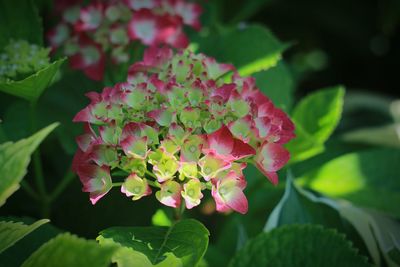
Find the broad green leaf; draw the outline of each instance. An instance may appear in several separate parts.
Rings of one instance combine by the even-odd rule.
[[[129,267],[133,266],[148,267],[168,267],[172,266],[177,267],[183,266],[181,260],[176,257],[173,253],[165,253],[165,259],[161,262],[155,265],[152,264],[146,255],[140,252],[136,251],[131,248],[127,247],[123,247],[123,246],[115,242],[111,239],[97,238],[101,246],[107,245],[111,245],[118,246],[119,248],[112,257],[112,262],[116,264],[119,267]]]
[[[39,45],[43,45],[43,34],[42,23],[37,10],[32,0],[0,0],[0,49],[8,43],[12,39],[21,39],[26,40],[31,43],[34,43]]]
[[[346,199],[360,206],[375,208],[392,214],[400,218],[400,186],[399,173],[400,151],[396,149],[376,149],[360,152],[347,154],[334,159],[323,165],[306,173],[299,178],[298,183],[325,194],[331,197]]]
[[[216,58],[219,62],[232,63],[238,70],[241,75],[246,76],[269,68],[276,65],[281,58],[281,54],[287,47],[287,45],[283,44],[265,27],[258,25],[252,25],[241,29],[230,29],[218,35],[210,35],[199,41],[199,51]]]
[[[6,267],[21,266],[24,261],[35,251],[42,245],[62,232],[60,229],[58,229],[49,223],[45,223],[47,224],[42,225],[34,231],[30,233],[11,247],[10,247],[0,254],[0,267]],[[0,221],[8,221],[21,222],[25,224],[30,226],[36,222],[36,220],[28,217],[7,217],[0,217]]]
[[[101,246],[94,241],[87,240],[68,234],[60,234],[42,246],[35,252],[23,263],[22,267],[35,267],[39,266],[44,267],[52,267],[56,266],[60,267],[83,266],[87,266],[106,267],[110,266],[112,256],[118,251],[119,247],[110,245],[106,246]]]
[[[47,219],[42,219],[30,225],[27,225],[21,222],[5,221],[0,221],[0,254],[5,250],[13,245],[21,239],[41,226],[50,221]]]
[[[335,129],[339,122],[341,117],[343,106],[343,102],[345,91],[342,86],[338,86],[331,88],[323,89],[309,95],[302,99],[296,106],[292,114],[292,118],[296,126],[296,133],[297,137],[288,144],[288,148],[292,154],[291,162],[302,160],[304,160],[321,152],[324,150],[324,144],[328,139]]]
[[[370,253],[374,260],[374,263],[378,266],[382,266],[384,260],[388,266],[400,266],[400,260],[396,257],[400,252],[400,223],[397,221],[385,215],[375,211],[363,209],[353,206],[352,204],[345,201],[340,201],[337,205],[338,209],[343,217],[350,221],[359,233],[368,247]]]
[[[65,58],[56,61],[52,63],[48,66],[22,80],[18,81],[12,81],[0,82],[0,91],[19,97],[23,98],[29,101],[36,101],[47,87],[49,86],[61,65],[65,60]]]
[[[344,234],[366,255],[368,255],[368,251],[362,239],[353,226],[345,219],[341,215],[335,202],[322,196],[317,196],[299,187],[294,183],[290,173],[289,174],[286,183],[286,187],[285,192],[280,202],[279,202],[271,213],[264,228],[264,231],[269,231],[280,226],[290,224],[319,224],[327,228],[333,228]]]
[[[55,129],[58,125],[58,123],[53,123],[30,137],[19,141],[15,143],[9,142],[0,145],[0,207],[4,204],[7,198],[19,189],[19,183],[25,175],[29,164],[31,155],[47,135]]]
[[[264,6],[270,2],[272,2],[269,0],[254,0],[250,1],[237,1],[242,4],[241,5],[239,11],[233,14],[233,18],[229,21],[232,23],[238,23],[250,17],[256,13]],[[232,4],[232,2],[230,1],[222,1],[226,3],[224,4]],[[231,16],[232,18],[232,14],[230,14]]]
[[[230,264],[231,267],[249,267],[253,266],[274,267],[296,267],[311,266],[315,267],[322,266],[360,267],[369,266],[365,258],[357,254],[357,250],[353,248],[351,242],[345,239],[344,235],[340,234],[333,230],[324,229],[320,226],[308,225],[291,225],[281,227],[267,233],[263,233],[247,243],[245,247],[235,255]]]
[[[294,184],[293,179],[289,176],[286,182],[286,187],[285,192],[281,200],[270,215],[264,229],[265,231],[269,231],[280,226],[288,224],[309,224],[307,223],[320,224],[329,228],[336,228],[344,233],[344,227],[342,219],[338,211],[327,201],[322,197],[318,197],[300,188]]]
[[[269,69],[264,71],[258,72],[252,75],[256,80],[256,84],[262,92],[270,98],[277,107],[281,108],[286,111],[290,110],[292,106],[294,90],[294,82],[291,74],[286,65],[281,60],[277,65]]]
[[[169,227],[113,227],[102,231],[97,239],[102,243],[109,239],[123,246],[131,248],[146,255],[152,264],[156,264],[164,260],[166,253],[172,253],[181,260],[184,266],[196,266],[200,260],[204,255],[208,245],[208,239],[209,231],[199,222],[192,219],[188,219],[176,223]]]

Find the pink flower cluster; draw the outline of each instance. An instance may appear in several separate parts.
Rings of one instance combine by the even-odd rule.
[[[53,50],[62,49],[63,54],[70,57],[70,64],[72,68],[82,70],[90,78],[94,80],[103,80],[106,57],[108,54],[112,61],[117,64],[129,61],[133,42],[138,41],[145,45],[153,45],[166,44],[176,48],[185,48],[188,44],[188,40],[183,30],[185,24],[197,30],[200,29],[199,16],[202,8],[198,5],[181,0],[111,0],[107,1],[93,0],[87,6],[82,7],[82,0],[63,0],[56,3],[56,10],[61,11],[62,21],[54,28],[48,32],[48,40]]]
[[[240,77],[232,65],[217,63],[214,59],[201,54],[195,54],[189,51],[181,51],[174,53],[171,49],[151,47],[145,51],[143,61],[133,64],[129,70],[128,81],[104,89],[102,93],[91,92],[87,95],[92,102],[75,116],[74,122],[85,122],[85,133],[77,138],[79,148],[75,156],[73,168],[83,182],[83,191],[90,193],[90,198],[93,205],[114,186],[121,186],[121,192],[135,200],[151,194],[153,186],[158,190],[155,194],[159,201],[167,206],[178,207],[183,203],[189,209],[200,204],[203,195],[201,191],[209,189],[215,201],[217,210],[221,212],[232,210],[246,214],[248,207],[247,200],[243,192],[247,183],[242,171],[249,163],[253,164],[268,177],[274,185],[278,182],[277,171],[283,167],[289,159],[289,152],[282,146],[294,137],[294,125],[283,111],[275,107],[271,101],[256,87],[254,78],[248,77]]]

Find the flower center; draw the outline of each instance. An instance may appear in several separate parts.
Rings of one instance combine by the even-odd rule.
[[[196,146],[193,145],[189,147],[189,151],[192,153],[194,153],[196,150]]]
[[[195,196],[194,195],[194,190],[193,189],[189,189],[187,192],[187,195],[191,197]]]
[[[139,194],[141,191],[141,187],[137,186],[133,188],[133,193],[135,194]]]

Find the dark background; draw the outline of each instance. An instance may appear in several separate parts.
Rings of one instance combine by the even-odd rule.
[[[350,89],[366,90],[394,97],[400,97],[398,79],[400,68],[400,0],[394,0],[302,0],[271,0],[258,10],[256,14],[250,18],[250,22],[256,22],[264,24],[274,32],[280,40],[295,43],[285,54],[285,59],[294,64],[294,71],[302,68],[296,66],[306,62],[311,63],[310,68],[303,73],[298,75],[298,93],[302,94],[308,91],[335,84],[343,84]],[[224,18],[228,21],[235,9],[240,8],[239,2],[244,2],[238,0],[236,4],[230,3],[225,5]]]

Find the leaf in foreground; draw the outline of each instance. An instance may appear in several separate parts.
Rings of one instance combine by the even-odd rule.
[[[21,222],[4,221],[0,221],[0,253],[13,245],[21,239],[27,235],[32,232],[45,223],[50,221],[46,219],[42,219],[30,225],[27,225]]]
[[[183,220],[174,224],[170,227],[113,227],[102,231],[97,239],[101,242],[105,242],[109,239],[116,243],[142,253],[146,255],[152,264],[156,264],[164,260],[166,253],[172,253],[178,258],[182,260],[183,266],[196,266],[205,253],[208,246],[208,241],[209,231],[199,222],[192,219]]]
[[[83,239],[69,234],[61,234],[43,245],[26,260],[22,266],[23,267],[29,267],[33,266],[48,267],[59,266],[57,267],[87,266],[106,267],[110,266],[112,257],[119,248],[118,246],[100,246],[97,242]]]
[[[29,164],[31,155],[47,135],[55,129],[58,125],[58,123],[53,123],[30,137],[19,141],[15,143],[9,142],[0,144],[0,207],[4,204],[7,198],[12,195],[15,191],[19,189],[19,183],[25,175]]]
[[[365,258],[357,254],[357,250],[353,248],[350,242],[345,239],[344,235],[338,234],[335,230],[325,229],[320,226],[308,225],[291,225],[281,227],[267,233],[263,233],[247,243],[245,247],[237,253],[231,262],[230,267],[249,267],[253,266],[274,267],[298,267],[308,266],[319,267],[331,266],[352,267],[363,267],[370,266],[367,262]]]

